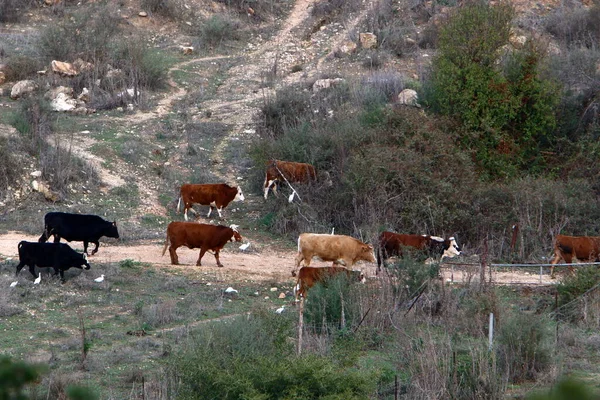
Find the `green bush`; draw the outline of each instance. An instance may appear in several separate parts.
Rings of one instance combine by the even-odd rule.
[[[522,313],[511,315],[506,315],[502,320],[498,321],[497,350],[497,358],[499,367],[510,383],[518,383],[529,380],[536,380],[539,374],[544,373],[553,365],[552,350],[552,339],[549,321],[540,316]]]
[[[14,361],[10,358],[6,356],[0,356],[0,399],[7,399],[24,400],[28,398],[23,394],[23,390],[26,386],[35,382],[38,378],[41,371],[41,367],[37,367],[18,361]]]
[[[19,21],[21,17],[31,6],[35,4],[35,0],[0,0],[0,23],[14,23]]]
[[[300,357],[293,356],[293,344],[287,337],[295,335],[292,320],[296,315],[289,315],[260,312],[246,317],[226,322],[221,322],[203,327],[194,335],[187,348],[173,358],[171,364],[172,378],[176,379],[180,388],[179,395],[182,399],[210,398],[229,399],[251,398],[272,399],[290,398],[299,399],[364,399],[374,392],[374,379],[367,373],[351,369],[343,369],[327,358],[309,355]]]
[[[209,18],[198,22],[199,28],[195,29],[194,33],[197,37],[199,44],[198,48],[211,49],[218,48],[229,42],[235,41],[240,39],[240,25],[239,21],[226,14],[214,14]]]
[[[592,288],[600,283],[600,269],[595,266],[576,268],[574,273],[566,275],[556,288],[559,294],[559,305],[564,305],[574,300]]]

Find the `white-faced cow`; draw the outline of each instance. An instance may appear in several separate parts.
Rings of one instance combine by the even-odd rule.
[[[311,233],[301,233],[298,239],[298,252],[295,260],[296,262],[295,268],[292,272],[292,276],[296,276],[296,271],[303,260],[305,266],[309,266],[313,257],[317,257],[324,261],[330,261],[334,264],[350,267],[359,261],[375,262],[375,258],[372,246],[364,243],[359,240],[349,236],[343,235],[317,234]]]
[[[226,184],[183,184],[180,189],[180,195],[177,207],[177,211],[179,214],[181,202],[184,204],[184,217],[187,222],[188,218],[187,211],[191,210],[194,214],[198,213],[191,207],[196,203],[211,206],[206,218],[210,217],[213,208],[217,209],[219,217],[222,217],[222,210],[232,201],[244,201],[244,196],[240,187],[233,187]]]
[[[269,190],[272,188],[273,192],[277,195],[277,187],[282,181],[286,181],[290,183],[299,182],[303,183],[316,180],[317,177],[315,169],[311,164],[295,162],[275,160],[270,160],[267,167],[264,185],[264,198],[267,199]]]
[[[95,244],[95,248],[91,254],[94,255],[98,250],[100,237],[104,236],[118,239],[119,235],[116,223],[107,221],[97,215],[83,214],[78,214],[59,212],[48,212],[44,218],[45,224],[44,231],[39,240],[40,243],[44,243],[52,236],[54,236],[54,243],[59,243],[61,238],[69,242],[74,241],[83,241],[84,245],[84,253],[87,254],[88,243]]]
[[[554,278],[554,264],[557,264],[561,259],[565,261],[565,263],[569,264],[575,261],[575,259],[583,262],[600,262],[600,237],[590,236],[568,236],[559,234],[555,238],[554,246],[555,256],[551,262],[553,265],[551,268],[551,278]]]
[[[364,283],[366,279],[363,273],[359,270],[352,270],[342,267],[337,266],[325,267],[311,267],[305,266],[299,269],[297,282],[294,288],[295,300],[297,303],[299,297],[305,297],[307,290],[314,286],[317,283],[326,281],[340,274],[345,274],[349,282],[360,282]]]
[[[191,249],[200,248],[200,253],[196,265],[201,267],[201,259],[207,251],[213,251],[218,267],[223,267],[219,259],[219,251],[230,241],[242,242],[242,237],[234,226],[230,227],[208,224],[202,224],[194,222],[177,222],[172,222],[168,225],[166,239],[162,254],[164,255],[168,246],[171,259],[171,263],[175,265],[179,264],[176,250],[178,247],[185,246]]]
[[[54,275],[59,274],[62,282],[65,282],[64,271],[73,267],[76,268],[89,270],[90,266],[84,255],[77,252],[65,243],[45,243],[21,241],[18,245],[18,252],[20,261],[16,268],[16,275],[18,275],[22,268],[27,265],[31,274],[36,278],[35,269],[35,265],[39,268],[54,268]]]
[[[407,234],[401,234],[385,231],[380,234],[379,241],[377,248],[377,272],[381,271],[381,265],[390,257],[394,256],[403,257],[403,248],[411,248],[426,252],[430,256],[451,258],[455,256],[460,255],[461,251],[454,237],[447,239],[435,236]]]

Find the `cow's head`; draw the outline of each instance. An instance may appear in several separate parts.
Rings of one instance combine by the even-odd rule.
[[[360,260],[361,259],[368,262],[375,262],[376,260],[373,246],[365,244],[361,246],[360,256]]]
[[[118,239],[119,237],[116,221],[113,221],[108,227],[107,231],[104,236]]]
[[[233,234],[230,240],[232,242],[242,242],[243,240],[242,236],[235,230],[234,229]]]
[[[236,195],[234,199],[234,201],[244,201],[245,199],[244,195],[243,195],[241,187],[238,186]]]
[[[447,239],[447,243],[448,247],[446,248],[445,249],[442,255],[442,258],[446,257],[451,258],[457,256],[461,254],[461,250],[457,242],[455,237],[449,237],[451,238]]]
[[[88,262],[87,255],[84,253],[80,255],[82,256],[81,264],[80,264],[83,269],[88,270],[92,268]]]

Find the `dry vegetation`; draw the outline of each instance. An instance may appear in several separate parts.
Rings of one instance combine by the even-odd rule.
[[[488,261],[538,262],[548,259],[555,234],[598,235],[598,86],[600,6],[570,3],[496,5],[439,1],[266,1],[152,0],[60,1],[51,6],[35,1],[0,0],[0,68],[5,78],[0,99],[0,231],[39,236],[42,214],[52,210],[92,213],[119,220],[122,240],[118,259],[94,263],[93,272],[110,278],[97,285],[90,274],[69,270],[65,286],[50,278],[35,287],[25,270],[14,288],[0,290],[0,392],[27,385],[26,394],[31,399],[311,398],[346,399],[436,398],[493,399],[544,392],[568,374],[596,383],[599,359],[597,269],[585,269],[551,287],[492,287],[475,278],[457,286],[439,280],[439,265],[410,258],[393,262],[386,272],[362,286],[336,280],[311,289],[305,312],[302,355],[298,355],[297,309],[289,304],[293,282],[288,278],[255,280],[251,257],[246,268],[229,274],[213,268],[178,268],[137,262],[127,249],[143,241],[158,246],[168,222],[182,217],[173,210],[181,183],[229,182],[242,185],[248,201],[226,208],[227,223],[237,223],[258,257],[276,249],[288,255],[300,231],[345,233],[373,242],[381,230],[457,236],[467,256],[485,255]],[[261,200],[264,164],[272,158],[311,163],[331,176],[332,187],[321,182],[296,187],[302,201],[286,202],[287,195]],[[48,88],[63,86],[78,96],[87,88],[87,114],[60,113],[50,110]],[[0,254],[0,287],[7,288],[14,279],[14,254]],[[48,71],[52,59],[86,66],[74,77]],[[14,359],[40,366],[22,381],[1,382],[3,371],[28,370]],[[36,82],[36,89],[16,101],[9,98],[13,83],[26,79]],[[34,170],[59,199],[52,203],[30,187]],[[376,33],[377,47],[344,51],[349,42],[358,43],[360,32]],[[398,104],[398,92],[414,88],[422,107]],[[488,348],[489,314],[495,314],[495,342]],[[332,87],[313,91],[315,81],[331,78]],[[521,228],[514,247],[509,240],[514,223]],[[291,260],[283,259],[272,270],[286,269]],[[554,391],[569,396],[570,382]],[[238,293],[225,293],[227,286],[236,286]],[[283,314],[272,312],[284,304]]]

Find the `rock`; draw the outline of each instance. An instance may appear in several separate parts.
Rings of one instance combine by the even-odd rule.
[[[54,73],[65,76],[74,76],[78,75],[78,72],[75,67],[71,63],[63,62],[57,60],[53,60],[51,63],[51,68]]]
[[[313,92],[317,92],[323,89],[327,89],[334,86],[339,84],[345,80],[341,78],[336,78],[334,79],[320,79],[316,81],[315,82],[312,87]]]
[[[144,11],[142,11],[138,13],[138,16],[143,17],[147,17],[148,15],[148,13]]]
[[[114,79],[123,77],[124,75],[123,71],[120,69],[116,69],[109,65],[107,67],[107,72],[105,76],[108,79]]]
[[[275,292],[279,290],[278,289],[277,287],[271,287],[270,290],[271,292]]]
[[[340,53],[345,54],[343,55],[348,55],[355,52],[357,48],[357,44],[355,42],[351,41],[347,41],[343,43],[342,43],[338,49]]]
[[[368,32],[364,32],[366,33],[359,33],[359,40],[361,44],[361,47],[365,49],[369,49],[377,47],[377,37],[375,34]]]
[[[86,103],[89,102],[90,99],[89,95],[89,91],[87,88],[83,88],[81,94],[76,98],[79,100]]]
[[[44,95],[44,98],[49,100],[53,100],[57,98],[59,94],[63,94],[67,96],[68,97],[72,97],[73,91],[74,90],[70,87],[62,86],[57,86],[59,87],[52,88],[47,91]]]
[[[52,110],[62,112],[71,111],[77,108],[77,101],[71,97],[64,93],[60,93],[50,102],[50,106]]]
[[[21,97],[32,92],[37,88],[37,84],[31,80],[25,80],[17,82],[12,88],[11,93],[11,99],[16,99]]]
[[[399,104],[407,105],[411,106],[420,107],[418,103],[418,96],[416,91],[411,89],[405,89],[399,93],[398,96],[398,100],[397,100]]]
[[[194,51],[194,47],[190,46],[180,46],[181,49],[184,55],[189,55],[193,54]]]
[[[2,71],[0,71],[0,85],[6,82],[6,77],[4,72]]]
[[[279,294],[278,298],[280,299],[284,299],[286,296],[286,294],[282,292],[282,293]]]
[[[525,44],[527,40],[526,36],[521,36],[523,35],[518,36],[514,35],[516,36],[511,36],[509,40],[511,44],[514,48],[521,49]]]
[[[92,63],[84,61],[80,57],[73,62],[73,65],[75,68],[79,73],[84,72],[92,71],[94,67]]]
[[[39,178],[42,174],[42,171],[38,170],[31,172],[30,175],[37,178],[38,176]]]
[[[59,201],[59,196],[50,189],[45,183],[34,180],[31,185],[32,185],[33,190],[42,193],[46,199],[54,202]]]

